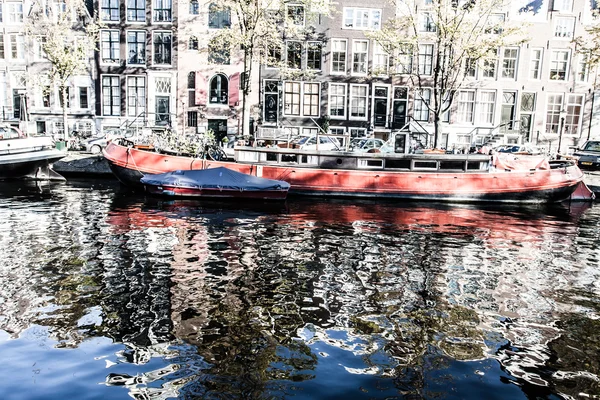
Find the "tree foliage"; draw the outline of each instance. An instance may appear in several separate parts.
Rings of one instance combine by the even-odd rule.
[[[429,101],[424,102],[433,116],[435,133],[434,147],[437,147],[441,131],[442,115],[451,108],[458,90],[466,86],[468,82],[467,78],[471,69],[478,65],[481,70],[495,69],[503,70],[497,66],[499,50],[505,46],[515,46],[527,41],[523,24],[510,23],[504,19],[507,4],[505,0],[483,0],[479,1],[437,0],[426,1],[418,0],[396,0],[397,17],[386,22],[381,30],[366,34],[379,43],[388,54],[395,56],[397,61],[409,57],[413,62],[407,69],[400,71],[401,66],[396,64],[396,70],[406,75],[413,87],[417,88],[416,99],[427,87],[433,90]],[[434,44],[434,49],[430,69],[425,66],[425,56],[421,52],[426,44]]]
[[[585,27],[585,35],[579,36],[574,39],[575,47],[576,52],[584,56],[586,61],[587,67],[594,75],[594,87],[597,83],[598,66],[600,65],[600,23],[596,22],[593,24]]]

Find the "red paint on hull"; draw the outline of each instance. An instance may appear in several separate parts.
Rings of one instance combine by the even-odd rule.
[[[445,172],[327,169],[266,164],[245,164],[233,162],[217,162],[186,157],[165,155],[122,146],[110,142],[103,154],[114,170],[121,170],[121,180],[130,180],[125,184],[134,184],[135,176],[149,173],[154,174],[177,170],[212,168],[222,166],[244,173],[271,179],[282,180],[291,184],[290,193],[329,196],[381,197],[432,200],[457,201],[527,202],[532,203],[563,201],[567,199],[583,179],[583,174],[576,165],[572,165],[561,168],[544,170],[521,170],[459,173]]]

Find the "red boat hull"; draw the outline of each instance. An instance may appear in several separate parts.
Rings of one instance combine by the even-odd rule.
[[[257,191],[246,190],[242,191],[238,190],[224,189],[190,188],[174,186],[161,185],[161,186],[145,184],[145,191],[151,194],[172,197],[201,198],[241,199],[262,200],[285,200],[287,196],[287,190],[255,190]]]
[[[176,170],[202,169],[222,166],[244,173],[270,179],[282,180],[290,183],[290,194],[346,197],[393,198],[417,200],[509,202],[530,203],[557,202],[567,200],[583,179],[583,174],[576,165],[565,164],[563,168],[540,170],[520,170],[488,172],[442,172],[330,169],[255,163],[220,162],[160,154],[110,143],[104,151],[104,155],[117,178],[126,185],[141,188],[140,178],[145,174],[156,174]]]

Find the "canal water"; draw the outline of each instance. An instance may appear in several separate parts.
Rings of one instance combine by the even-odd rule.
[[[0,400],[59,399],[521,399],[598,398],[600,394],[600,203],[526,208],[288,198],[285,203],[232,204],[225,202],[168,201],[131,194],[109,181],[77,181],[55,184],[0,183]]]

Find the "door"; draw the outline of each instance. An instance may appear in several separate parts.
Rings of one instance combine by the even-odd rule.
[[[227,120],[223,119],[208,119],[208,130],[212,131],[217,144],[221,143],[223,138],[227,136]]]
[[[169,125],[170,121],[170,117],[169,96],[157,96],[156,101],[155,112],[156,110],[155,121],[156,125],[165,126]]]
[[[387,124],[388,94],[388,88],[386,87],[376,86],[374,90],[374,120],[373,125],[379,127],[385,127]]]
[[[407,119],[406,117],[407,113],[408,89],[404,87],[395,87],[394,90],[393,111],[392,116],[392,129],[401,129],[406,125]]]
[[[503,102],[501,110],[501,123],[505,130],[510,130],[514,129],[515,110],[516,98],[516,92],[503,92]]]

